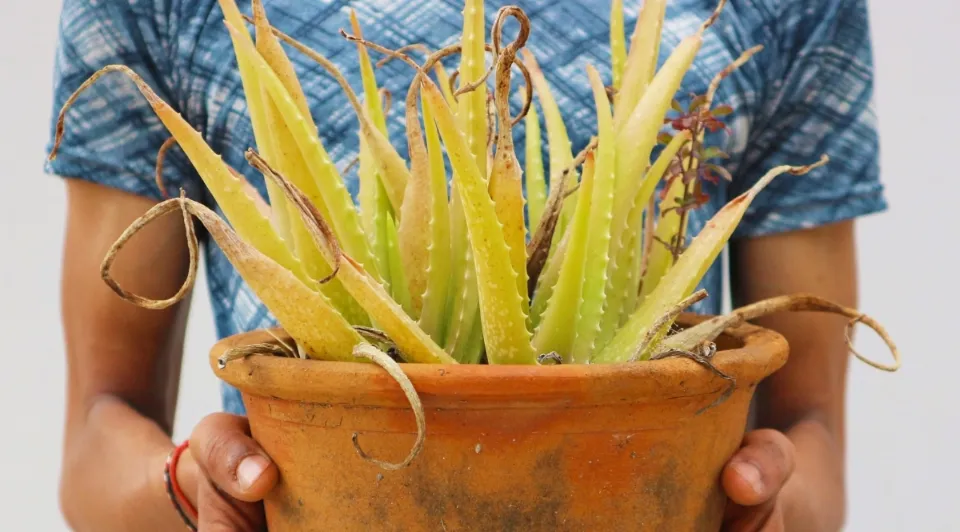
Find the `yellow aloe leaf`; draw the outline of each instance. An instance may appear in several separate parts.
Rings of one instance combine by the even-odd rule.
[[[308,285],[312,282],[299,261],[276,232],[253,198],[247,195],[247,187],[244,180],[238,178],[229,166],[208,146],[199,132],[194,129],[150,88],[137,73],[123,65],[109,65],[102,68],[85,81],[65,103],[59,117],[57,129],[57,137],[50,157],[55,158],[63,132],[65,113],[78,96],[105,74],[119,72],[128,76],[148,102],[158,117],[175,139],[193,165],[218,204],[238,234],[261,252],[292,272]]]
[[[367,273],[363,266],[341,251],[335,235],[319,213],[302,192],[274,170],[254,152],[248,151],[247,156],[252,165],[260,170],[266,178],[273,180],[280,185],[287,197],[296,208],[315,241],[345,287],[369,314],[372,320],[394,343],[407,361],[420,363],[455,363],[454,359],[446,353],[409,317],[401,306],[389,295],[380,282]]]
[[[198,218],[247,284],[278,321],[309,357],[325,360],[352,361],[352,348],[363,340],[356,331],[331,305],[323,295],[305,284],[285,268],[243,241],[235,232],[214,213],[201,204],[188,200],[180,200],[188,203],[191,214]]]
[[[380,178],[386,190],[395,214],[399,212],[403,199],[403,195],[409,175],[409,170],[404,160],[390,142],[385,133],[378,129],[373,122],[369,112],[361,103],[358,97],[337,66],[327,58],[315,50],[273,27],[272,31],[282,41],[288,44],[318,64],[332,76],[345,93],[360,122],[360,132],[365,139],[376,163]]]
[[[637,358],[643,359],[649,356],[649,352],[659,344],[659,339],[664,335],[673,321],[665,322],[658,332],[651,329],[664,314],[679,301],[692,294],[727,242],[755,197],[776,177],[785,173],[801,175],[826,163],[828,159],[825,155],[818,163],[803,167],[779,166],[769,171],[751,189],[732,200],[712,217],[675,264],[661,280],[656,289],[647,297],[606,347],[591,360],[598,363],[615,363]],[[642,346],[646,346],[645,352],[638,352]],[[652,332],[653,341],[646,341]]]
[[[457,99],[453,92],[450,81],[450,77],[443,65],[438,61],[434,67],[437,78],[438,84],[443,92],[448,104],[452,107],[457,105]]]
[[[586,156],[580,190],[580,196],[570,228],[570,240],[563,255],[563,261],[558,279],[544,311],[533,339],[534,346],[537,352],[542,354],[555,352],[569,362],[576,331],[576,321],[582,293],[582,281],[585,274],[585,256],[588,239],[588,227],[593,196],[595,165],[595,155],[591,152]]]
[[[594,349],[596,338],[600,331],[600,324],[603,313],[611,250],[611,214],[614,202],[616,152],[612,113],[606,91],[599,74],[594,67],[587,65],[587,73],[593,90],[598,119],[598,149],[593,178],[592,193],[588,218],[581,293],[576,320],[575,338],[570,351],[570,358],[575,363],[585,363],[589,361]]]
[[[539,115],[533,104],[525,118],[525,134],[526,192],[529,227],[534,228],[539,225],[546,203],[547,196],[544,169],[542,155],[542,137]]]
[[[309,122],[303,117],[294,101],[276,74],[252,45],[235,38],[236,52],[258,68],[261,82],[267,90],[295,140],[306,163],[317,182],[321,193],[324,206],[320,211],[329,213],[335,231],[348,253],[362,263],[376,278],[380,278],[376,269],[376,263],[360,223],[359,217],[351,196],[332,161],[320,142],[316,130],[310,130]],[[240,32],[227,23],[229,31],[233,34]]]
[[[627,51],[625,35],[624,14],[623,0],[615,0],[611,1],[610,23],[611,64],[613,88],[619,92],[622,85],[623,74],[627,58]]]
[[[516,274],[517,286],[526,313],[528,309],[526,255],[526,226],[524,218],[524,208],[525,204],[520,163],[516,155],[512,132],[512,120],[510,113],[511,70],[518,50],[525,44],[530,32],[530,22],[518,7],[504,7],[499,11],[493,31],[498,46],[500,38],[502,25],[508,17],[515,17],[520,24],[520,30],[516,40],[504,47],[496,63],[495,89],[494,95],[498,124],[496,149],[489,182],[489,193],[494,202],[497,216],[510,253],[511,264]]]
[[[248,110],[256,144],[259,150],[270,160],[275,160],[276,144],[268,129],[268,119],[265,101],[256,70],[251,63],[238,55],[237,59]],[[278,233],[291,248],[295,245],[292,231],[289,220],[289,209],[283,196],[273,185],[268,183],[266,187],[271,206],[271,220]],[[238,27],[243,28],[241,14],[234,0],[218,0],[226,19],[241,23]],[[247,31],[243,31],[231,36],[235,39],[243,39],[252,43],[251,37]]]
[[[415,79],[408,91],[405,108],[407,141],[411,162],[411,177],[407,184],[399,229],[400,244],[403,250],[403,265],[407,275],[413,318],[419,318],[423,303],[423,295],[426,290],[431,240],[432,235],[430,230],[433,208],[430,163],[418,114],[419,84]]]
[[[622,80],[616,99],[615,118],[615,130],[619,133],[645,93],[654,76],[658,62],[662,28],[664,20],[667,0],[644,0],[637,21],[629,52],[627,57]]]
[[[536,355],[532,347],[521,297],[517,290],[516,271],[502,266],[510,264],[510,253],[496,215],[495,206],[487,190],[487,184],[468,143],[442,93],[428,77],[422,76],[421,81],[426,103],[430,108],[458,180],[456,190],[461,197],[475,262],[480,298],[480,316],[483,329],[483,339],[488,359],[492,364],[531,364],[536,362]]]

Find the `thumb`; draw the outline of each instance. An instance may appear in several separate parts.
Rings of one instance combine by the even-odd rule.
[[[781,432],[768,429],[761,429],[747,434],[740,449],[727,464],[721,477],[724,489],[731,501],[742,506],[756,506],[772,500],[778,493],[793,472],[795,465],[795,449],[793,443]]]

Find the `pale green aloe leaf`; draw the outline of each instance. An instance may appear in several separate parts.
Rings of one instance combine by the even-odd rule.
[[[633,202],[626,226],[611,242],[610,248],[613,258],[609,265],[609,278],[606,288],[606,304],[596,348],[602,348],[612,337],[619,325],[624,305],[634,309],[638,289],[640,266],[640,259],[638,255],[644,210],[655,191],[657,184],[661,181],[671,162],[680,150],[690,139],[689,133],[681,132],[675,136],[661,152],[654,164],[645,174],[638,193]]]
[[[310,231],[318,247],[323,249],[326,258],[345,287],[369,314],[372,320],[393,342],[407,361],[421,363],[455,363],[454,359],[441,349],[407,314],[385,289],[381,283],[366,272],[363,266],[342,252],[333,231],[323,219],[319,212],[296,187],[272,169],[254,152],[248,151],[247,156],[252,165],[262,172],[266,178],[271,179],[281,185],[287,197],[297,208],[301,218]]]
[[[548,83],[533,54],[528,50],[521,50],[521,54],[524,63],[528,68],[535,91],[540,101],[546,126],[549,155],[549,164],[550,186],[554,185],[553,180],[564,170],[572,165],[574,158],[572,147],[562,115]],[[577,190],[567,198],[564,204],[557,232],[562,235],[574,212],[579,193]],[[575,172],[567,180],[567,185],[570,190],[574,190],[580,177]]]
[[[414,165],[412,174],[407,177],[403,203],[396,216],[390,212],[392,205],[385,200],[389,195],[386,189],[386,184],[374,168],[375,160],[366,135],[362,135],[364,149],[361,153],[361,165],[367,187],[375,189],[376,207],[369,216],[374,219],[366,222],[376,228],[375,250],[381,254],[380,259],[385,265],[384,272],[389,281],[389,290],[397,302],[415,319],[419,316],[422,293],[425,287],[426,250],[428,234],[424,217],[418,212],[423,201],[422,182],[427,181],[424,165],[418,157],[413,157]],[[386,133],[386,119],[372,63],[366,47],[357,42],[366,108],[374,127],[385,137]],[[363,39],[362,30],[352,9],[350,16],[353,33],[359,38]],[[411,132],[410,119],[418,121],[415,104],[412,114],[407,108],[408,132]],[[410,151],[416,150],[416,144],[412,143]],[[400,221],[398,228],[397,217]]]
[[[611,64],[613,88],[618,91],[622,85],[623,73],[625,68],[627,57],[627,50],[625,33],[623,0],[615,0],[611,1],[610,23]]]
[[[457,360],[468,363],[478,361],[482,342],[478,344],[475,332],[481,325],[477,277],[463,199],[459,186],[458,168],[454,165],[450,203],[451,249],[451,282],[447,307],[451,322],[446,332],[445,346]],[[481,177],[485,179],[488,174],[487,161],[487,143],[488,125],[486,84],[480,84],[476,89],[459,96],[454,114]],[[461,60],[458,71],[460,87],[478,81],[486,75],[485,56],[485,24],[483,0],[466,0],[463,11],[463,20]]]
[[[572,231],[569,225],[567,231],[559,240],[553,251],[547,258],[542,272],[539,277],[531,302],[531,312],[530,321],[534,330],[538,330],[544,312],[554,292],[564,260]]]
[[[575,337],[570,353],[571,360],[575,363],[587,363],[593,352],[603,313],[610,258],[611,226],[616,176],[616,165],[615,136],[613,128],[613,120],[608,97],[599,74],[594,67],[587,65],[587,72],[593,91],[598,120],[598,145],[596,162],[594,171],[592,196],[587,224],[587,236],[584,254],[584,273],[577,317]]]
[[[488,193],[486,181],[455,118],[439,88],[425,75],[421,78],[426,104],[430,107],[458,180],[456,190],[461,197],[475,262],[480,298],[480,310],[484,344],[489,362],[493,364],[532,364],[536,362],[536,355],[530,342],[530,333],[527,328],[527,318],[517,286],[516,272],[503,266],[510,264],[510,252],[496,214],[495,206]]]
[[[726,244],[753,200],[777,176],[786,173],[801,175],[826,163],[829,159],[825,156],[818,163],[803,167],[779,166],[768,172],[748,191],[733,199],[712,217],[675,264],[662,279],[658,286],[642,303],[609,344],[593,358],[592,363],[611,363],[624,362],[635,357],[646,359],[673,322],[667,323],[653,335],[654,341],[644,342],[653,326],[670,308],[693,292]],[[644,352],[638,352],[645,343],[649,344]]]
[[[447,318],[444,314],[450,284],[451,260],[449,210],[447,187],[447,176],[441,142],[430,107],[423,104],[423,114],[428,155],[431,193],[430,232],[430,240],[426,290],[423,295],[423,305],[418,324],[439,343],[445,338]]]
[[[483,0],[464,0],[461,61],[459,69],[460,86],[476,83],[486,75],[485,55],[485,17]],[[488,90],[486,84],[480,84],[476,89],[459,96],[457,116],[461,128],[482,176],[487,176],[487,141],[488,129],[487,98]]]
[[[275,73],[250,43],[243,43],[241,39],[236,39],[238,55],[246,56],[258,69],[261,82],[268,91],[277,109],[283,118],[319,188],[324,206],[320,211],[329,213],[334,230],[347,252],[361,262],[370,273],[380,280],[379,274],[376,270],[376,263],[361,225],[359,215],[348,191],[338,171],[320,142],[316,130],[311,130],[309,123],[298,109],[297,105]],[[239,33],[228,22],[227,26],[231,33]]]
[[[398,231],[398,225],[392,214],[386,213],[385,230],[389,274],[392,281],[390,292],[396,302],[411,316],[416,319],[419,313],[414,311],[409,286],[404,267],[404,258],[401,253],[401,246]],[[385,197],[382,201],[386,202]]]
[[[645,93],[655,73],[659,56],[659,50],[667,0],[644,0],[638,17],[629,52],[624,67],[622,82],[616,97],[615,122],[615,130],[619,133]],[[618,35],[622,35],[623,31],[621,27]]]
[[[570,228],[569,242],[563,254],[563,261],[558,279],[550,296],[533,339],[535,350],[539,353],[557,353],[566,361],[571,361],[571,353],[576,334],[577,309],[580,309],[588,239],[588,230],[594,184],[595,157],[592,152],[587,154],[580,189],[580,196]]]
[[[641,178],[649,163],[650,155],[657,141],[657,137],[663,126],[663,121],[670,107],[671,103],[694,59],[702,41],[702,36],[698,34],[684,39],[671,55],[664,67],[657,74],[627,122],[617,137],[617,202],[613,217],[614,236],[618,238],[621,233],[626,230],[627,217],[639,194],[639,189],[646,183]]]
[[[674,244],[673,239],[678,238],[685,238],[685,221],[674,208],[682,201],[685,194],[685,186],[680,177],[673,181],[668,189],[660,206],[661,215],[658,219],[646,271],[643,276],[640,297],[641,302],[656,289],[660,281],[673,265],[675,250],[668,246]],[[680,242],[678,247],[682,250],[686,242]]]
[[[525,179],[529,227],[534,228],[538,226],[543,215],[547,197],[542,151],[542,134],[539,115],[535,105],[531,105],[525,120],[525,162],[526,166]]]

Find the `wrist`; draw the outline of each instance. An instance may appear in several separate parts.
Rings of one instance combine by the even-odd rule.
[[[845,489],[843,452],[838,440],[823,423],[815,420],[805,420],[797,423],[785,433],[796,448],[796,469],[780,493],[786,529],[791,532],[832,532],[841,530],[845,519]]]

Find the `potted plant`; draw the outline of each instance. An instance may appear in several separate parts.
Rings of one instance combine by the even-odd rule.
[[[254,436],[281,469],[280,484],[265,501],[270,530],[616,530],[716,530],[726,501],[716,479],[743,436],[749,404],[757,384],[786,363],[787,344],[780,335],[745,322],[776,311],[813,310],[842,314],[879,332],[894,354],[895,364],[873,366],[894,371],[900,355],[882,327],[866,315],[807,294],[775,298],[715,318],[684,313],[707,294],[695,289],[752,202],[770,181],[783,174],[800,175],[828,161],[772,169],[753,188],[732,200],[692,239],[686,234],[688,213],[705,200],[703,181],[730,176],[713,161],[724,154],[705,144],[705,131],[719,127],[731,108],[713,103],[718,84],[759,50],[753,47],[716,76],[707,93],[682,106],[674,98],[724,0],[696,33],[682,41],[658,70],[657,59],[666,0],[646,1],[628,48],[623,30],[623,6],[615,0],[612,12],[613,83],[607,88],[595,68],[587,67],[598,118],[594,141],[574,157],[556,104],[533,56],[522,49],[532,32],[525,13],[514,5],[501,8],[486,43],[482,0],[466,0],[462,40],[415,63],[406,49],[390,50],[364,39],[355,18],[341,37],[356,42],[363,78],[363,102],[332,62],[271,26],[259,0],[245,17],[231,0],[220,0],[239,66],[258,148],[247,152],[247,161],[265,176],[269,202],[207,146],[201,136],[132,71],[121,65],[106,66],[79,88],[73,98],[107,72],[123,72],[133,80],[201,175],[227,220],[182,194],[155,206],[122,234],[103,262],[102,277],[122,297],[141,306],[160,309],[178,302],[191,286],[198,261],[193,217],[199,220],[281,326],[230,337],[213,346],[210,362],[220,378],[241,389]],[[153,219],[177,211],[184,216],[192,266],[182,291],[166,301],[152,301],[127,292],[110,277],[111,262],[127,240]],[[318,61],[343,88],[360,122],[359,205],[355,205],[319,138],[304,94],[282,42]],[[387,139],[383,93],[377,86],[369,50],[409,63],[413,77],[404,105],[409,158],[402,157]],[[550,153],[549,193],[540,156],[541,134],[533,96],[543,108]],[[526,167],[522,172],[513,145],[512,125],[526,119]],[[515,69],[523,75],[525,106],[513,117],[509,102]],[[521,28],[513,42],[503,42],[503,24],[512,17]],[[460,68],[450,76],[440,60],[460,54]]]

